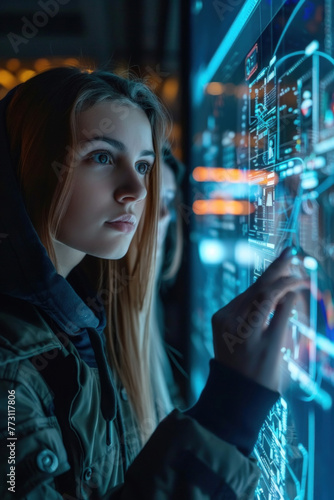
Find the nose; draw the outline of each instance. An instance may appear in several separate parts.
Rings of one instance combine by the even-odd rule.
[[[114,196],[116,200],[120,203],[137,202],[141,201],[145,199],[147,195],[146,181],[145,176],[140,175],[135,171],[134,167],[124,169],[120,176],[118,184],[114,192]]]

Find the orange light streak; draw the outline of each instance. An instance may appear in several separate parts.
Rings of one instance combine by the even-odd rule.
[[[192,173],[194,179],[198,182],[214,182],[245,183],[261,185],[267,185],[269,181],[271,185],[276,185],[278,182],[278,177],[276,173],[268,172],[265,170],[252,171],[246,170],[232,169],[217,167],[209,167],[197,166]]]
[[[254,205],[247,201],[243,200],[244,201],[230,200],[212,199],[210,200],[196,200],[193,204],[193,210],[196,215],[204,215],[208,214],[223,215],[227,214],[238,215],[247,215],[255,211]]]
[[[210,82],[206,87],[206,93],[212,95],[219,95],[223,94],[224,90],[224,85],[219,82]]]

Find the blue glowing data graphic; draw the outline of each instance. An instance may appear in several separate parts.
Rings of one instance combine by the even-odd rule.
[[[253,452],[262,472],[254,497],[259,500],[329,500],[334,497],[334,443],[332,427],[334,423],[334,42],[334,0],[251,1],[238,3],[228,19],[204,6],[200,13],[193,13],[191,94],[192,98],[191,150],[193,221],[191,234],[194,283],[192,295],[193,308],[190,365],[193,397],[198,396],[205,382],[208,370],[207,362],[213,354],[211,324],[211,315],[255,282],[285,247],[293,245],[298,251],[298,257],[292,262],[291,273],[310,282],[310,289],[300,292],[289,322],[289,332],[283,352],[280,398],[269,414],[261,430]],[[206,41],[202,33],[211,26],[216,35]]]

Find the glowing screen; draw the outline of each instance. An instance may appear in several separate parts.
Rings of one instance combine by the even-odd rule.
[[[199,395],[207,376],[207,361],[213,354],[211,326],[211,315],[253,283],[286,246],[294,245],[302,257],[302,267],[296,264],[296,273],[307,275],[311,282],[311,291],[301,295],[289,323],[289,338],[284,352],[282,396],[270,412],[261,430],[254,452],[262,472],[255,499],[328,500],[334,497],[334,357],[334,48],[334,0],[245,1],[227,0],[225,2],[193,2],[191,46],[191,138],[192,194],[193,222],[191,235],[193,280],[192,293],[193,310],[191,344],[191,382],[194,397]]]

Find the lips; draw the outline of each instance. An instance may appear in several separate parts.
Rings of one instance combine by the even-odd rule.
[[[106,221],[108,223],[116,223],[118,222],[131,224],[135,226],[137,221],[135,216],[131,214],[126,214],[114,219]]]
[[[105,225],[112,229],[122,233],[130,233],[134,231],[136,226],[137,220],[135,216],[131,214],[125,214],[113,219],[105,222]]]

